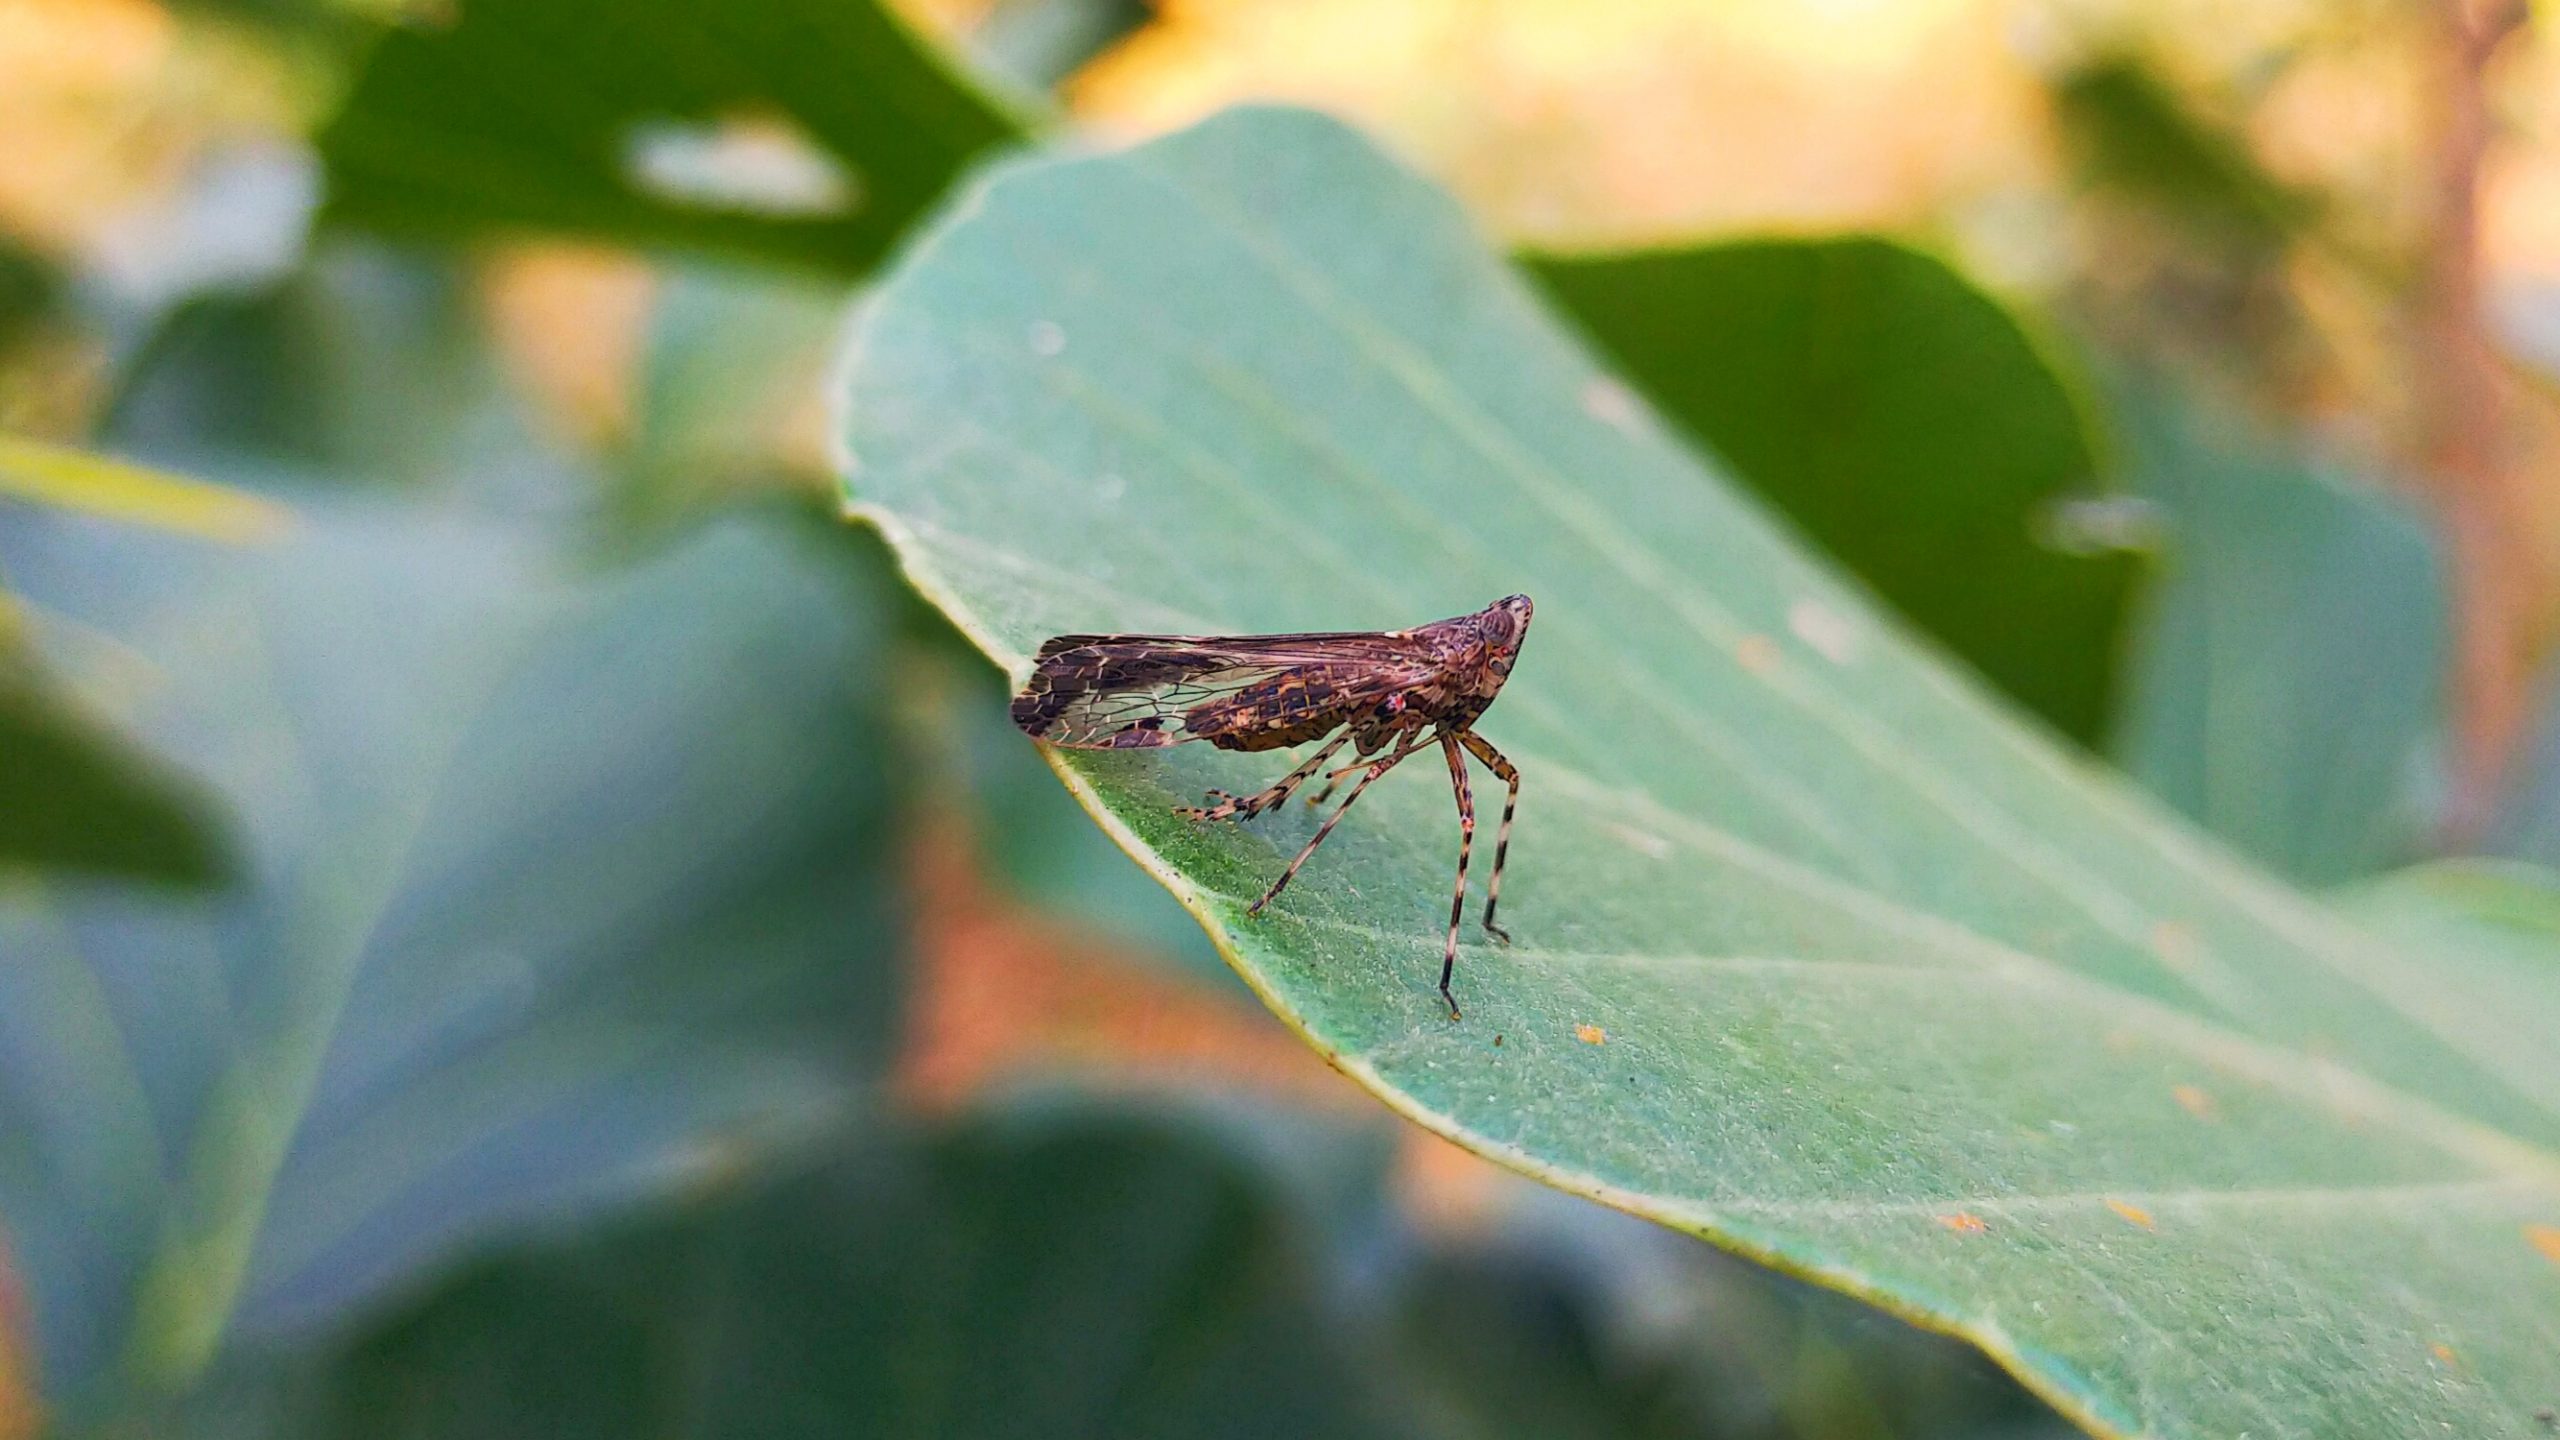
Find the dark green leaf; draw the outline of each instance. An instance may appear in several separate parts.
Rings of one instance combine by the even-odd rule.
[[[836,1436],[1345,1437],[1397,1434],[1327,1300],[1323,1267],[1262,1177],[1189,1130],[1122,1119],[977,1123],[947,1135],[871,1145],[793,1182],[631,1224],[586,1241],[478,1265],[372,1331],[305,1387],[303,1422],[275,1433],[349,1437]]]
[[[897,945],[877,707],[878,577],[830,526],[732,521],[621,577],[584,576],[526,535],[399,508],[348,515],[315,510],[289,545],[231,552],[82,522],[13,537],[10,574],[63,625],[53,648],[67,673],[128,697],[131,728],[217,785],[241,821],[246,882],[220,901],[189,904],[94,885],[18,890],[0,913],[0,1207],[33,1308],[48,1399],[68,1417],[102,1416],[120,1399],[185,1382],[235,1330],[260,1333],[322,1321],[477,1235],[738,1164],[775,1140],[839,1119],[883,1063],[893,1025]]]
[[[1550,292],[1664,413],[1703,440],[1762,495],[1921,628],[2064,733],[2094,743],[2106,719],[2122,621],[2138,562],[2126,554],[2062,553],[2047,542],[2059,503],[2093,488],[2096,467],[2080,402],[2012,314],[1935,257],[1876,237],[1753,240],[1612,256],[1538,256],[1530,264]]]
[[[53,316],[62,299],[63,281],[53,265],[6,234],[0,234],[0,355],[15,347]]]
[[[228,842],[196,788],[50,691],[25,657],[14,655],[0,635],[0,872],[22,868],[204,885],[227,879],[233,862]]]
[[[448,236],[508,227],[568,232],[631,245],[713,251],[856,275],[869,267],[975,153],[1019,134],[1016,121],[957,77],[876,0],[743,0],[708,6],[685,0],[469,0],[448,24],[398,30],[385,37],[320,143],[330,173],[326,217],[359,225]]]
[[[2257,859],[2306,883],[2333,884],[2407,862],[2426,842],[2431,757],[2444,698],[2450,627],[2443,570],[2434,536],[2405,503],[2185,411],[2162,390],[2127,387],[2122,406],[2133,488],[2152,504],[2164,530],[2161,576],[2141,606],[2115,748],[2119,761],[2156,794]]]
[[[2117,192],[2157,208],[2210,236],[2243,250],[2262,251],[2275,248],[2313,216],[2313,201],[2274,179],[2258,161],[2240,130],[2201,114],[2146,62],[2127,55],[2094,60],[2066,74],[2053,88],[2057,120],[2086,184]]]
[[[2560,1268],[2537,1249],[2560,1219],[2560,1069],[2475,1042],[2473,999],[2435,990],[2424,953],[2372,936],[2238,862],[2116,780],[2061,752],[1910,645],[1578,353],[1446,199],[1329,121],[1248,110],[1125,154],[1021,162],[972,193],[879,290],[852,339],[842,399],[852,491],[920,587],[1016,676],[1044,636],[1070,630],[1252,631],[1411,624],[1525,589],[1541,606],[1521,664],[1485,726],[1528,776],[1503,913],[1517,944],[1465,943],[1455,1023],[1433,993],[1456,836],[1444,774],[1426,766],[1383,783],[1266,918],[1244,911],[1314,825],[1300,807],[1250,826],[1197,827],[1171,813],[1206,786],[1257,784],[1278,766],[1201,747],[1070,756],[1070,783],[1209,927],[1249,982],[1338,1066],[1416,1122],[1554,1185],[1634,1210],[1969,1338],[2085,1426],[2132,1436],[2524,1435],[2560,1389]]]

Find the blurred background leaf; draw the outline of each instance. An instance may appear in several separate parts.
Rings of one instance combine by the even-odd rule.
[[[2052,87],[2057,123],[2082,184],[2119,193],[2168,213],[2198,240],[2261,254],[2277,248],[2317,219],[2315,202],[2271,176],[2233,125],[2203,116],[2139,54],[2119,53],[2092,58],[2057,78]]]
[[[2139,782],[2258,861],[2310,885],[2336,884],[2416,859],[2432,841],[2450,629],[2443,561],[2433,535],[2405,502],[2199,412],[2157,383],[2126,386],[2118,409],[2131,488],[2154,507],[2162,554],[2159,578],[2142,605],[2114,754]]]
[[[374,228],[457,238],[500,228],[557,231],[637,245],[698,249],[850,276],[875,262],[972,156],[1021,133],[1006,109],[967,84],[875,0],[763,0],[708,8],[676,0],[473,0],[443,23],[386,34],[319,143],[329,174],[325,219]]]
[[[1663,412],[1733,466],[1735,473],[1921,629],[2064,734],[2094,745],[2109,714],[2122,620],[2140,565],[2124,553],[2066,553],[2051,542],[2064,501],[2099,489],[2085,405],[2015,317],[1939,259],[1881,237],[1760,239],[1614,255],[1537,255],[1529,267],[1559,303]]]
[[[37,1320],[48,1393],[73,1416],[192,1377],[237,1325],[257,1334],[314,1325],[500,1224],[565,1214],[844,1120],[880,1073],[897,1016],[899,935],[877,696],[864,681],[879,642],[880,573],[839,530],[780,517],[733,521],[618,578],[590,578],[535,531],[408,513],[314,508],[286,548],[238,553],[69,522],[9,535],[9,573],[61,623],[47,628],[64,675],[221,792],[241,821],[247,880],[236,897],[187,904],[65,882],[15,894],[0,913],[1,1195]]]
[[[73,710],[54,693],[0,622],[0,872],[31,869],[207,885],[226,879],[231,867],[229,844],[199,791],[93,719]]]
[[[368,1330],[306,1384],[302,1423],[266,1428],[272,1435],[597,1436],[666,1433],[816,1437],[877,1431],[963,1436],[1391,1436],[1384,1374],[1329,1315],[1324,1256],[1278,1190],[1202,1131],[1105,1114],[970,1122],[936,1133],[879,1136],[806,1173],[756,1185],[569,1243],[477,1264]]]

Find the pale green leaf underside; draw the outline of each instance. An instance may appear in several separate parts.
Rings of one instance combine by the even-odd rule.
[[[1070,630],[1260,631],[1412,624],[1525,589],[1540,605],[1519,671],[1483,726],[1528,777],[1503,912],[1517,945],[1466,944],[1454,1024],[1431,991],[1457,838],[1444,768],[1419,762],[1377,787],[1268,919],[1241,912],[1315,823],[1301,806],[1250,827],[1195,828],[1167,812],[1210,783],[1243,789],[1286,763],[1208,750],[1062,757],[1065,775],[1119,838],[1193,907],[1275,1009],[1389,1104],[1486,1155],[1967,1334],[2092,1427],[2164,1435],[2531,1434],[2560,1393],[2560,1266],[2536,1253],[2537,1226],[2560,1225],[2560,1058],[2430,987],[2425,949],[2379,942],[2257,875],[2021,724],[1918,650],[1594,368],[1440,195],[1326,120],[1250,110],[1118,156],[1026,161],[999,172],[917,245],[860,317],[840,386],[851,493],[929,595],[1017,674],[1041,637]]]

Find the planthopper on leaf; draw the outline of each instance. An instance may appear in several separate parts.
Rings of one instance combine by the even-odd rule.
[[[1520,781],[1516,767],[1470,727],[1494,700],[1512,670],[1534,610],[1527,595],[1511,595],[1480,611],[1404,630],[1251,636],[1063,635],[1041,645],[1029,684],[1012,700],[1011,718],[1026,734],[1062,747],[1107,749],[1152,748],[1201,739],[1227,750],[1262,751],[1331,738],[1276,784],[1249,796],[1209,791],[1210,805],[1177,812],[1195,820],[1249,819],[1280,805],[1347,743],[1364,759],[1333,771],[1309,803],[1321,804],[1346,777],[1359,773],[1345,799],[1247,913],[1256,914],[1277,897],[1367,787],[1399,762],[1436,742],[1448,762],[1461,826],[1457,876],[1439,988],[1454,1020],[1460,1015],[1450,990],[1476,817],[1462,747],[1508,786],[1482,924],[1496,939],[1510,939],[1494,920]]]

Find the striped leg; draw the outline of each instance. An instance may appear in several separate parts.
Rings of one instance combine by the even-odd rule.
[[[1326,783],[1317,791],[1310,794],[1306,803],[1312,808],[1322,806],[1339,787],[1343,780],[1363,768],[1363,764],[1354,764],[1329,772],[1325,777]]]
[[[1341,820],[1367,787],[1403,759],[1413,753],[1418,746],[1409,745],[1368,764],[1339,807],[1331,814],[1268,890],[1248,908],[1248,915],[1256,915],[1276,898]]]
[[[1324,745],[1294,770],[1270,787],[1250,796],[1239,797],[1223,790],[1210,790],[1207,796],[1216,803],[1206,807],[1175,807],[1176,814],[1195,821],[1218,821],[1240,816],[1249,819],[1284,802],[1292,792],[1317,771],[1329,757],[1351,739],[1347,730]]]
[[[1457,952],[1459,928],[1463,915],[1472,842],[1476,821],[1465,761],[1456,738],[1444,730],[1438,737],[1450,769],[1459,817],[1460,841],[1455,887],[1439,987],[1453,1021],[1461,1017],[1450,988]]]
[[[1506,944],[1512,938],[1494,922],[1507,853],[1507,849],[1521,784],[1519,772],[1498,750],[1472,730],[1461,732],[1459,738],[1469,751],[1507,785],[1505,804],[1498,832],[1496,852],[1488,887],[1488,897],[1483,920],[1484,929]]]

